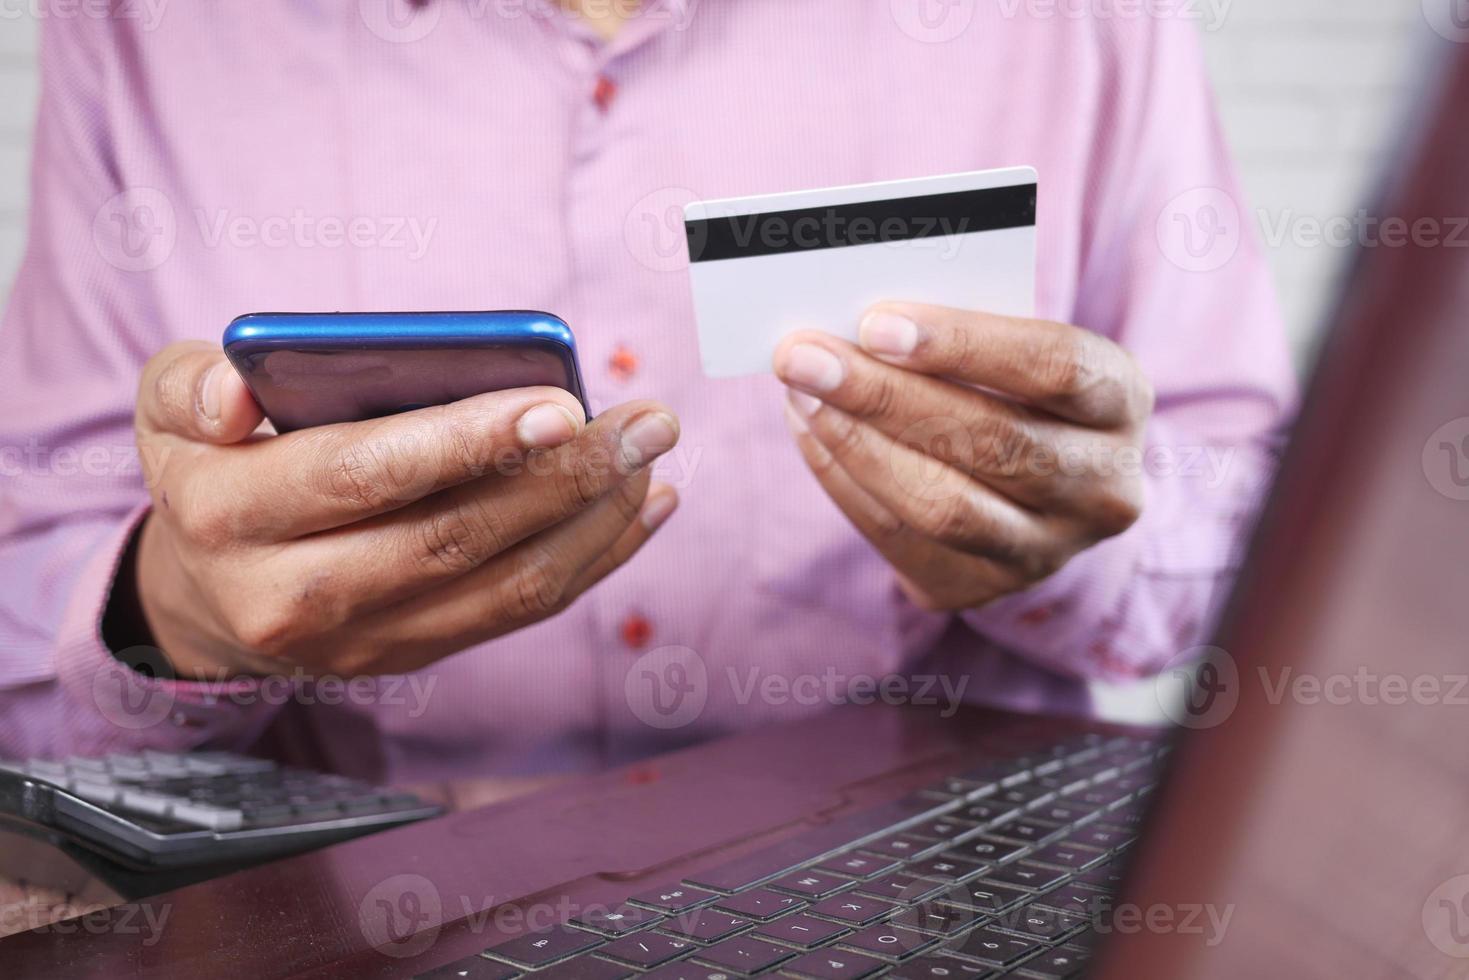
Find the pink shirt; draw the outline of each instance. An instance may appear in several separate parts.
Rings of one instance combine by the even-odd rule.
[[[174,4],[154,18],[51,17],[45,23],[29,246],[0,332],[0,753],[9,756],[257,744],[264,734],[313,763],[390,779],[594,768],[653,749],[869,697],[867,678],[920,675],[907,693],[941,700],[962,684],[964,699],[1038,710],[1087,711],[1086,679],[1143,676],[1202,639],[1273,457],[1273,438],[1292,401],[1291,367],[1265,264],[1230,202],[1240,200],[1215,119],[1192,24],[1164,19],[1016,16],[1007,4],[911,5],[846,0],[654,2],[611,45],[598,46],[580,24],[534,0],[375,0],[366,3]],[[99,638],[99,620],[120,553],[148,501],[131,446],[135,384],[146,358],[176,338],[216,339],[232,316],[253,310],[550,309],[575,327],[595,408],[638,396],[664,399],[682,418],[684,441],[655,471],[682,491],[683,507],[639,557],[554,620],[449,658],[411,677],[299,688],[151,682],[118,667]],[[771,377],[712,382],[699,369],[679,209],[685,201],[1024,164],[1039,168],[1039,314],[1104,333],[1135,352],[1160,394],[1148,435],[1146,514],[1132,530],[1085,553],[1041,586],[960,617],[920,612],[902,598],[891,571],[817,487],[785,428],[782,387]]]

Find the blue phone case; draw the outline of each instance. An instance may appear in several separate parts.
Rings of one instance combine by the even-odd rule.
[[[426,406],[446,404],[486,392],[542,385],[562,388],[577,397],[590,419],[572,331],[558,316],[536,311],[490,311],[482,312],[350,313],[255,313],[236,318],[225,331],[222,343],[226,354],[278,432],[385,416]]]

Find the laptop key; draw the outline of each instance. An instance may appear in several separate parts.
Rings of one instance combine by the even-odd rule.
[[[960,859],[991,864],[1000,864],[1013,859],[1022,853],[1028,845],[985,836],[981,836],[961,843],[939,855],[940,859]]]
[[[627,905],[612,909],[595,908],[585,910],[575,915],[569,920],[572,925],[594,931],[606,936],[615,937],[639,930],[662,919],[661,914],[645,908]]]
[[[1030,955],[1045,944],[1040,940],[1003,933],[987,926],[981,926],[951,943],[947,948],[949,955],[976,960],[991,966],[1007,967]]]
[[[985,914],[995,914],[1035,898],[1032,894],[994,882],[987,876],[948,888],[935,899],[940,904],[951,905]]]
[[[828,949],[807,953],[783,965],[780,972],[814,980],[860,980],[878,972],[889,965],[882,960],[838,949]]]
[[[879,900],[856,894],[844,894],[826,899],[811,907],[809,911],[814,914],[837,920],[850,925],[863,926],[889,915],[897,910],[898,906]]]
[[[1070,840],[1047,845],[1034,851],[1027,856],[1027,861],[1072,871],[1083,871],[1104,862],[1108,857],[1107,852],[1074,846]]]
[[[747,975],[758,973],[797,954],[793,950],[749,936],[742,936],[718,943],[695,954],[698,960],[738,974]]]
[[[761,926],[753,934],[804,948],[813,948],[849,931],[846,926],[798,913]]]
[[[940,955],[924,955],[900,964],[887,975],[890,980],[985,980],[996,975],[990,968],[972,961],[962,960]]]
[[[718,897],[715,893],[686,885],[672,888],[654,889],[640,893],[631,897],[628,902],[668,913],[680,913],[707,903]]]
[[[896,871],[858,885],[856,891],[860,894],[908,905],[915,904],[938,893],[945,887],[942,883],[928,879],[919,878],[904,871]]]
[[[1115,862],[1100,865],[1076,877],[1075,883],[1104,892],[1115,892],[1121,885],[1123,878],[1123,867]]]
[[[990,926],[1052,942],[1078,929],[1085,923],[1081,919],[1040,906],[1032,905],[1001,914]]]
[[[1026,860],[995,868],[985,878],[985,882],[999,884],[1041,892],[1066,880],[1068,876],[1065,872],[1042,866],[1029,864]]]
[[[784,913],[804,907],[806,902],[802,899],[763,888],[759,888],[720,899],[714,907],[733,915],[759,921],[767,921]]]
[[[692,941],[662,934],[656,931],[625,936],[611,942],[597,950],[598,955],[617,959],[642,968],[650,968],[676,958],[696,948]]]
[[[931,879],[945,883],[954,883],[976,875],[984,869],[984,865],[972,860],[951,858],[945,854],[906,866],[905,870],[917,876]]]
[[[506,960],[514,965],[536,970],[555,961],[598,946],[603,940],[587,932],[564,926],[557,926],[547,931],[527,933],[486,950],[484,955]]]
[[[959,934],[977,923],[985,920],[987,916],[968,908],[940,905],[930,903],[907,909],[890,919],[889,924],[917,930],[941,937],[947,937]]]
[[[887,828],[930,814],[937,816],[951,805],[942,801],[914,795],[839,819],[718,867],[692,875],[688,878],[688,884],[716,891],[733,892],[795,870],[810,862],[868,836],[881,834]],[[840,873],[849,873],[818,864],[817,870],[836,870]]]
[[[860,850],[867,853],[881,855],[889,858],[908,859],[943,846],[942,844],[907,833],[901,833],[882,838],[861,845]]]
[[[934,840],[952,840],[960,837],[977,829],[978,824],[970,821],[947,818],[936,818],[913,827],[909,829],[908,833],[914,836]]]
[[[867,954],[891,960],[900,960],[929,949],[940,941],[937,937],[923,934],[891,923],[886,923],[868,927],[844,937],[839,941],[840,945],[855,948]]]
[[[1091,958],[1089,951],[1071,949],[1063,946],[1052,950],[1025,963],[1019,972],[1020,976],[1042,980],[1071,980],[1082,976]]]
[[[849,887],[852,883],[849,879],[816,872],[796,872],[770,882],[770,888],[789,893],[811,900],[823,898]]]
[[[660,927],[663,931],[708,943],[718,941],[744,929],[751,924],[751,920],[710,909],[697,909],[666,920]]]
[[[519,971],[505,964],[475,955],[463,960],[448,964],[418,975],[414,980],[511,980],[520,975]]]
[[[675,961],[661,966],[641,975],[639,980],[728,980],[728,973],[722,969],[709,967],[696,963],[685,961]]]
[[[842,874],[861,879],[870,879],[899,867],[899,862],[894,859],[872,855],[847,853],[835,856],[815,866],[818,871]]]
[[[1092,918],[1105,910],[1105,904],[1110,901],[1106,894],[1071,883],[1048,893],[1036,900],[1036,904],[1083,918]]]
[[[536,980],[626,980],[636,972],[628,966],[586,955],[582,955],[560,962],[534,974]]]

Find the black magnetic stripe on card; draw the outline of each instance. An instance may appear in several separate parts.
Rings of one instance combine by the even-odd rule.
[[[1035,225],[1037,185],[1031,184],[753,214],[685,221],[691,262],[706,262],[873,244],[882,244],[1031,226]]]

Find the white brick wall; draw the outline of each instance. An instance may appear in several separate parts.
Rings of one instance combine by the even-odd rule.
[[[1354,213],[1404,83],[1413,33],[1426,30],[1420,4],[1414,0],[1211,0],[1192,9],[1222,11],[1219,23],[1207,18],[1206,45],[1229,135],[1235,147],[1256,218],[1263,212],[1272,228],[1292,215],[1321,218]],[[35,77],[36,19],[23,13],[34,4],[4,3],[0,5],[0,175],[0,287],[7,290],[23,248],[29,143],[37,89]],[[1329,292],[1340,250],[1324,246],[1302,247],[1286,244],[1269,250],[1294,339],[1302,352],[1307,348]]]

